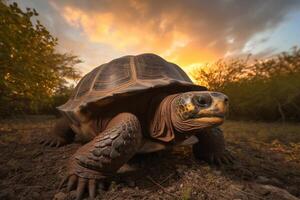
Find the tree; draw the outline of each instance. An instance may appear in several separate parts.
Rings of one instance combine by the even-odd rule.
[[[24,112],[35,113],[44,108],[51,105],[52,97],[60,88],[64,88],[67,83],[66,79],[74,80],[80,77],[78,71],[74,70],[74,65],[81,62],[77,56],[59,53],[54,49],[58,43],[57,38],[53,37],[41,23],[36,18],[38,15],[37,10],[28,8],[23,12],[16,3],[9,5],[2,0],[0,0],[0,111],[2,116],[7,114]]]

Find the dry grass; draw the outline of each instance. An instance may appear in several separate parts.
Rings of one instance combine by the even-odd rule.
[[[276,123],[256,122],[234,121],[227,121],[222,126],[227,138],[234,141],[235,140],[253,141],[271,143],[277,140],[285,144],[300,143],[300,124],[294,123]]]
[[[254,180],[261,179],[258,177],[266,177],[269,181],[260,180],[260,181],[285,188],[297,195],[300,195],[300,134],[300,125],[292,123],[276,123],[254,122],[232,121],[228,121],[222,126],[225,133],[225,137],[229,145],[236,157],[239,158],[240,165],[233,172],[235,176],[244,176],[244,179],[249,180]]]

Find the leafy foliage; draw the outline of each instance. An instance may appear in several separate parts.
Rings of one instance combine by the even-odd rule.
[[[79,73],[72,67],[81,61],[74,55],[56,53],[55,48],[58,43],[57,39],[53,37],[39,21],[35,19],[38,14],[35,9],[28,8],[23,12],[16,3],[9,5],[0,0],[0,105],[1,115],[24,112],[27,113],[37,113],[44,109],[50,108],[53,103],[53,96],[57,95],[57,92],[65,88],[67,83],[66,78],[74,80],[79,78]]]
[[[289,52],[283,52],[276,57],[271,59],[262,61],[256,60],[252,64],[248,64],[248,58],[244,60],[237,60],[227,61],[221,60],[204,68],[195,71],[195,78],[199,84],[207,85],[209,89],[223,92],[230,97],[231,118],[242,118],[260,120],[300,120],[300,49],[296,47]]]

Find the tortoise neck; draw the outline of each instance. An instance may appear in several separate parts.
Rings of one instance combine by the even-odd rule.
[[[160,140],[164,142],[169,142],[175,139],[175,131],[172,122],[172,105],[171,107],[173,100],[180,94],[172,94],[174,95],[162,96],[154,99],[152,103],[151,108],[156,108],[151,111],[149,117],[149,129],[150,137],[156,139]]]

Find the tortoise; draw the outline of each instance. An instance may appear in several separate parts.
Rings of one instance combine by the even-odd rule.
[[[67,190],[70,191],[77,186],[77,199],[81,199],[87,186],[91,198],[96,197],[96,184],[113,175],[128,161],[136,154],[153,152],[174,147],[180,145],[192,145],[194,157],[215,164],[228,163],[232,161],[232,157],[226,149],[223,135],[221,129],[217,127],[222,124],[228,108],[228,97],[220,92],[208,91],[206,87],[195,85],[179,66],[169,62],[157,55],[148,53],[134,56],[126,56],[113,60],[94,69],[83,77],[74,90],[69,100],[58,108],[62,116],[51,131],[42,139],[42,144],[57,147],[70,143],[75,139],[85,142],[69,160],[68,173],[62,184],[67,183]]]

